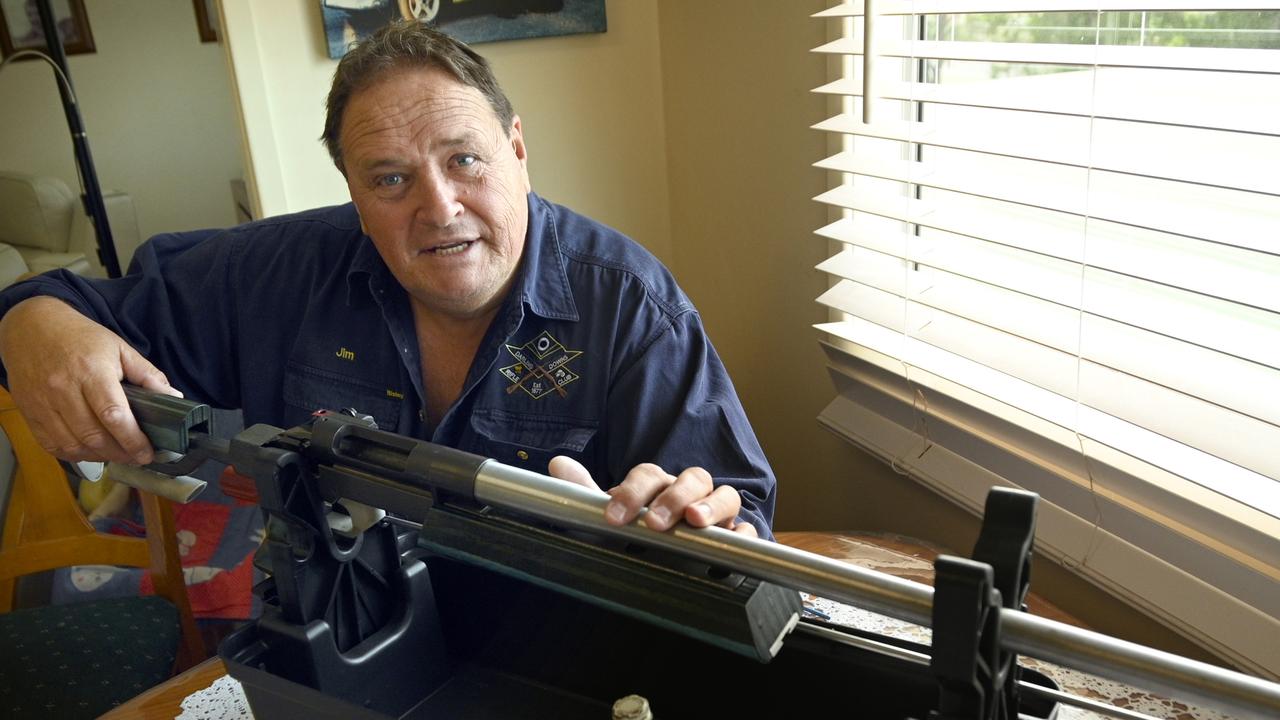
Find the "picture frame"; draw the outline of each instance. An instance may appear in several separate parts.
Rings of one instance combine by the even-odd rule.
[[[0,52],[6,57],[20,50],[27,49],[48,50],[41,27],[35,0],[0,0]],[[50,0],[50,4],[67,55],[94,53],[96,50],[83,0]]]
[[[389,22],[415,19],[469,44],[554,36],[607,32],[605,0],[319,0],[330,58],[340,59],[354,43],[364,39]]]
[[[215,0],[193,0],[199,36],[202,43],[219,42],[219,18],[215,4]]]

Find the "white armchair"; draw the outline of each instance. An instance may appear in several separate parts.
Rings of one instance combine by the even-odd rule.
[[[11,245],[0,243],[0,288],[6,287],[29,273],[29,268],[20,253]]]
[[[0,285],[13,281],[8,276],[17,266],[5,257],[9,245],[20,257],[31,273],[63,268],[79,274],[106,276],[96,254],[96,238],[92,222],[84,212],[80,198],[59,178],[4,171],[0,171]],[[104,191],[104,201],[116,247],[135,247],[138,242],[137,220],[131,197],[124,192]]]

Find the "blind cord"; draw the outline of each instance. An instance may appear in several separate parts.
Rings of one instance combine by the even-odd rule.
[[[907,246],[903,253],[903,292],[904,296],[902,321],[904,352],[898,353],[903,372],[903,377],[912,395],[912,408],[913,424],[911,430],[913,436],[919,438],[922,447],[913,459],[920,460],[933,446],[928,423],[928,400],[921,386],[913,380],[911,374],[912,366],[906,362],[905,343],[910,340],[908,307],[910,302],[911,272],[915,265],[913,251]],[[915,444],[914,440],[892,458],[890,464],[891,470],[900,475],[910,477],[909,470],[898,463],[914,452],[912,448]],[[907,101],[907,111],[917,110],[915,120],[921,120],[919,103],[914,97],[916,87],[912,84],[909,91],[911,95]],[[919,224],[912,224],[903,243],[910,243],[910,238],[919,235]],[[915,185],[914,189],[908,185],[905,202],[918,195],[920,186]],[[912,33],[912,41],[926,31],[923,25],[923,19],[917,19],[921,26],[917,32]],[[917,142],[914,160],[921,160],[921,148]],[[913,64],[914,71],[923,75],[923,65]],[[910,153],[912,144],[908,138],[907,147]],[[864,64],[864,75],[869,66]],[[909,125],[909,134],[915,125]],[[904,217],[910,216],[904,212]]]
[[[1078,298],[1076,366],[1073,433],[1077,443],[1088,482],[1090,498],[1094,512],[1090,536],[1081,560],[1077,563],[1064,553],[1060,562],[1064,568],[1073,570],[1086,567],[1097,547],[1102,518],[1102,510],[1098,495],[1090,457],[1084,446],[1083,437],[1080,431],[1082,365],[1083,361],[1084,303],[1088,262],[1088,251],[1091,195],[1090,188],[1093,173],[1094,131],[1096,119],[1096,101],[1098,65],[1096,61],[1096,54],[1101,41],[1101,23],[1103,12],[1099,10],[1095,14],[1095,60],[1091,81],[1088,157],[1085,180],[1085,201],[1081,247],[1081,266]]]

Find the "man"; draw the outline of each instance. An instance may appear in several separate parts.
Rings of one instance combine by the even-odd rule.
[[[0,295],[0,352],[11,391],[43,446],[63,458],[147,462],[152,451],[127,408],[119,381],[195,397],[220,407],[243,407],[246,423],[297,424],[319,407],[351,407],[372,415],[382,428],[452,446],[610,492],[606,520],[626,524],[647,506],[646,525],[662,531],[681,521],[770,537],[775,480],[693,306],[652,256],[620,234],[531,193],[522,127],[484,59],[459,42],[417,23],[385,28],[345,56],[334,75],[323,140],[347,181],[353,204],[272,218],[229,230],[180,251],[191,236],[160,237],[139,250],[136,273],[115,281],[91,281],[68,274],[43,276]]]

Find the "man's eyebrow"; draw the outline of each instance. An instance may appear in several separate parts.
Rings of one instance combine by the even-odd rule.
[[[389,168],[397,168],[406,166],[408,163],[402,160],[394,158],[373,158],[359,163],[358,164],[359,169],[367,171],[378,170]]]
[[[387,169],[395,169],[404,168],[412,163],[404,159],[395,157],[376,157],[357,163],[357,169],[367,172]],[[440,148],[451,148],[477,144],[482,136],[474,131],[467,131],[457,135],[444,138],[433,143],[433,147]]]
[[[444,138],[432,143],[436,147],[444,147],[448,148],[474,144],[478,141],[480,135],[473,131],[467,131],[457,135]]]

